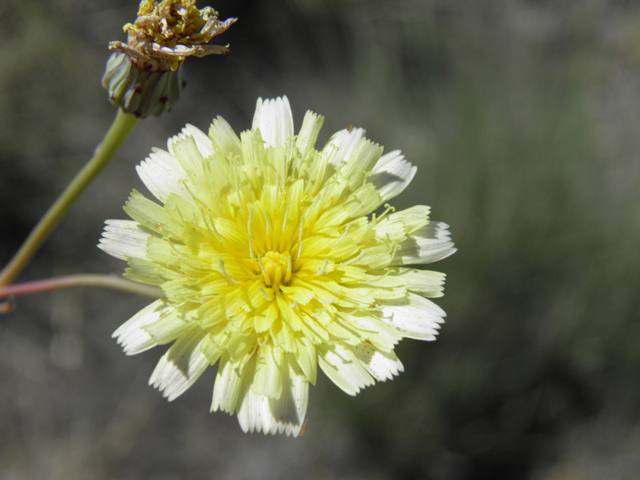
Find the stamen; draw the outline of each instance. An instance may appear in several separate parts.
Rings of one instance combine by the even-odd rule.
[[[365,255],[365,251],[361,251],[360,254],[353,258],[347,261],[340,264],[340,266],[346,266],[351,264],[354,263],[360,259]]]
[[[400,248],[400,247],[399,243],[395,242],[392,245],[392,250],[389,263],[387,265],[391,264],[391,263],[394,259],[397,252]]]
[[[214,175],[212,175],[210,164],[205,164],[207,165],[207,169],[209,174],[205,176],[209,179],[210,189],[213,193],[215,197],[219,202],[220,200],[218,193],[216,189],[213,181]]]
[[[190,195],[194,201],[195,202],[206,208],[206,205],[193,193],[189,187],[189,186],[185,179],[180,179],[179,181],[184,187]]]
[[[294,303],[290,305],[290,309],[291,307],[292,309],[297,307],[298,305],[298,301],[294,301]]]
[[[303,246],[303,238],[304,222],[306,215],[302,215],[300,219],[299,237],[298,239],[299,243],[299,247],[296,258],[298,259],[301,257]]]
[[[238,282],[231,278],[226,271],[224,266],[224,262],[222,258],[218,258],[218,265],[220,272],[225,278],[227,281],[233,285],[238,285]]]
[[[271,301],[272,300],[262,286],[260,286],[258,287],[261,292],[267,301]]]
[[[323,300],[317,299],[318,302],[322,304],[334,304],[336,301],[336,299]]]
[[[192,303],[198,303],[202,304],[203,303],[199,297],[197,292],[190,292],[189,294],[183,293],[182,294],[182,298]]]
[[[315,215],[318,212],[314,212],[314,209],[323,203],[327,194],[328,187],[325,185],[320,193],[316,195],[314,200],[307,210],[307,217],[313,218],[312,213]]]
[[[194,210],[193,209],[191,213],[192,217],[192,224],[197,227],[200,228],[199,224],[198,226],[198,221],[196,215],[196,211]],[[202,212],[202,209],[199,209],[200,212]]]
[[[194,268],[202,271],[206,271],[206,268],[198,261],[190,258],[184,255],[177,250],[177,245],[173,243],[169,243],[169,246],[172,250],[175,256],[179,258],[183,262]],[[173,264],[178,270],[182,271],[179,265],[178,266],[175,261]]]
[[[207,218],[204,214],[204,211],[201,211],[202,213],[204,223],[208,231],[213,234],[220,243],[225,244],[224,240],[216,229],[214,220],[213,219],[210,214],[208,220]]]
[[[377,219],[377,223],[378,222],[383,218],[390,212],[395,212],[395,207],[394,207],[387,203],[384,204],[385,210]]]
[[[262,256],[258,254],[257,258],[260,268],[265,278],[265,283],[269,286],[271,285],[271,281],[268,273],[262,261]]]
[[[248,235],[249,243],[250,257],[252,262],[254,259],[254,254],[252,246],[252,236],[251,225],[253,213],[253,209],[252,208],[249,212],[249,218],[247,224]]]
[[[236,190],[238,205],[242,205],[241,193],[239,185],[239,181],[237,176],[234,171],[234,181]]]
[[[185,222],[185,221],[181,211],[180,210],[177,206],[174,206],[174,209],[180,219],[183,225]]]
[[[325,271],[325,270],[328,265],[328,259],[325,258],[324,263],[322,267],[314,276],[318,276],[322,275]]]
[[[307,210],[309,216],[313,210],[316,206],[321,201],[321,197],[320,195],[316,195],[313,201],[309,207],[308,206]],[[324,194],[324,189],[323,192]]]
[[[240,183],[236,169],[231,168],[231,171],[235,185],[236,192],[237,198],[237,211],[244,221],[245,219],[245,209],[242,207],[248,204],[244,202],[243,199],[242,191],[240,187]],[[232,196],[228,196],[226,204],[230,210],[233,207],[231,199],[232,199]]]
[[[385,267],[384,270],[385,273],[383,275],[380,279],[380,280],[384,279],[391,274],[391,273],[397,271],[394,269],[390,269],[392,268]],[[392,257],[393,259],[393,256]]]
[[[299,239],[300,243],[302,241],[304,225],[305,215],[302,215],[300,220]]]
[[[336,246],[344,240],[348,234],[352,225],[353,224],[349,224],[340,238],[333,244],[328,248],[332,248]]]
[[[292,273],[292,262],[291,257],[289,254],[287,257],[287,273],[285,277],[285,283],[286,283],[291,279]]]
[[[368,178],[372,176],[374,174],[370,171],[364,171],[360,170],[363,175],[364,176],[362,186],[366,185],[368,182]]]
[[[283,221],[282,232],[284,233],[286,229],[286,227],[289,211],[289,206],[287,206],[285,210],[285,213]]]

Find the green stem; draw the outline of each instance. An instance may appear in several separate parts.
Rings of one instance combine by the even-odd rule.
[[[109,162],[140,119],[119,110],[114,121],[101,144],[97,148],[93,157],[77,175],[58,199],[50,208],[34,229],[7,266],[0,272],[0,287],[11,283],[25,267],[51,232],[66,213],[76,199]]]
[[[68,288],[87,287],[92,287],[112,289],[153,298],[159,298],[163,296],[162,290],[158,287],[146,285],[135,282],[119,277],[109,275],[93,274],[80,274],[12,285],[4,287],[0,287],[0,299],[45,292]]]

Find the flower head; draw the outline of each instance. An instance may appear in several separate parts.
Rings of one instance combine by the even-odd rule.
[[[149,379],[170,401],[184,393],[209,366],[219,362],[211,409],[237,413],[242,430],[298,435],[305,420],[309,383],[315,384],[317,367],[350,396],[376,381],[387,381],[404,369],[393,348],[404,337],[433,341],[446,313],[426,297],[441,297],[445,274],[409,268],[405,265],[432,263],[455,252],[445,224],[430,222],[428,206],[417,206],[397,212],[386,203],[405,189],[417,170],[396,150],[382,156],[382,148],[366,139],[363,130],[351,128],[336,133],[320,152],[314,146],[324,118],[308,111],[296,137],[288,99],[258,100],[252,128],[238,137],[222,118],[215,119],[207,135],[190,125],[168,142],[168,151],[156,149],[137,169],[141,179],[161,204],[155,203],[134,190],[124,209],[134,220],[109,220],[99,246],[108,253],[129,262],[126,278],[161,287],[165,295],[132,317],[113,333],[127,354],[135,354],[159,345],[173,342]]]
[[[158,116],[165,111],[170,110],[177,100],[186,83],[182,69],[182,62],[189,56],[201,57],[212,54],[223,54],[229,51],[228,46],[206,45],[213,37],[226,31],[237,19],[233,18],[220,22],[215,11],[210,6],[200,10],[195,7],[195,0],[141,0],[137,20],[132,24],[126,24],[123,29],[129,34],[127,43],[116,41],[110,43],[109,48],[115,52],[110,56],[102,81],[103,85],[109,92],[110,101],[127,113],[143,118],[150,115]]]
[[[223,54],[228,52],[228,46],[206,45],[213,37],[226,31],[237,19],[231,18],[222,22],[218,21],[217,13],[210,6],[200,10],[195,6],[196,0],[163,0],[159,3],[155,0],[141,0],[136,22],[124,25],[124,30],[128,35],[127,44],[117,41],[111,42],[109,48],[121,52],[130,56],[139,69],[153,71],[177,70],[179,64],[189,56],[201,57],[212,54]]]

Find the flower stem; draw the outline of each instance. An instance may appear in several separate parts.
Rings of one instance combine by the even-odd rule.
[[[58,199],[50,208],[34,229],[10,262],[0,273],[0,287],[10,284],[25,267],[51,232],[66,213],[76,199],[109,162],[140,119],[119,110],[114,121],[101,144],[97,148],[94,155],[77,175]]]
[[[67,276],[0,287],[0,299],[68,288],[87,287],[94,287],[111,289],[158,299],[164,295],[160,288],[135,282],[116,276],[96,274],[80,274],[76,275]]]

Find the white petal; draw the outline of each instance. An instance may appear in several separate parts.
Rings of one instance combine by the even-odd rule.
[[[127,355],[133,355],[149,349],[157,345],[156,341],[147,332],[144,327],[157,321],[160,317],[173,311],[175,307],[167,305],[164,300],[160,299],[147,306],[119,327],[112,335],[123,348]]]
[[[191,136],[195,139],[198,149],[201,153],[204,158],[208,158],[213,152],[214,148],[213,142],[211,140],[206,134],[196,127],[188,123],[182,130],[182,134],[186,136]]]
[[[209,137],[212,141],[216,149],[222,153],[232,153],[238,155],[242,155],[242,149],[240,140],[230,125],[221,117],[217,117],[212,123],[209,130]]]
[[[308,400],[308,382],[302,374],[297,374],[290,365],[285,365],[284,380],[285,387],[279,399],[272,398],[254,393],[252,388],[249,388],[238,411],[238,418],[240,425],[244,432],[262,432],[266,434],[286,433],[286,435],[298,436],[304,423]]]
[[[294,134],[293,125],[293,119],[288,97],[284,96],[283,97],[264,101],[260,98],[258,99],[252,125],[252,129],[258,128],[267,147],[277,147],[284,146],[287,141],[293,138]]]
[[[283,383],[283,355],[281,349],[276,348],[262,347],[258,352],[257,362],[254,379],[252,385],[252,390],[257,394],[264,395],[270,398],[279,398],[282,393]],[[288,368],[285,363],[284,367]]]
[[[385,352],[379,351],[372,343],[364,342],[353,349],[354,354],[363,364],[369,373],[378,381],[383,381],[390,380],[404,370],[402,364],[393,351]]]
[[[160,360],[150,378],[149,384],[161,391],[168,401],[172,401],[186,391],[202,374],[210,365],[208,358],[200,351],[199,346],[205,335],[200,328],[196,327],[193,331],[177,340]]]
[[[376,186],[382,197],[382,201],[384,202],[400,194],[409,184],[415,175],[417,167],[408,162],[398,149],[382,156],[372,170],[371,183]]]
[[[183,183],[187,179],[187,175],[177,159],[168,152],[155,148],[146,160],[136,167],[137,173],[145,185],[154,196],[165,204],[171,192],[187,200],[191,198]]]
[[[214,386],[211,411],[221,410],[230,414],[237,410],[238,406],[237,404],[241,388],[243,384],[243,378],[248,362],[237,364],[230,361],[228,355],[224,355],[220,360],[217,374]],[[244,389],[248,390],[250,388],[247,384]],[[253,369],[253,360],[250,365]]]
[[[394,326],[402,333],[404,337],[424,340],[433,341],[438,333],[440,326],[447,314],[441,308],[429,300],[418,295],[414,294],[408,294],[407,298],[402,300],[388,301],[383,301],[382,312],[382,319]]]
[[[194,324],[184,318],[194,309],[193,304],[174,304],[174,308],[170,311],[162,314],[157,321],[142,327],[154,340],[157,345],[163,345],[172,342],[187,332]]]
[[[373,379],[352,351],[338,344],[330,346],[324,345],[318,349],[318,363],[324,372],[337,386],[350,395],[356,395],[361,389],[374,383]]]
[[[98,247],[107,253],[121,260],[126,260],[131,257],[136,258],[146,259],[146,249],[148,237],[154,236],[134,221],[128,220],[107,220],[105,229],[99,242]]]
[[[439,297],[443,295],[444,286],[446,275],[443,273],[432,271],[402,268],[396,276],[404,281],[407,289],[412,292],[431,298]]]
[[[430,207],[422,205],[417,205],[406,209],[389,214],[377,222],[375,228],[376,236],[395,241],[403,239],[407,236],[429,223],[429,219]]]
[[[345,161],[336,166],[341,170],[341,174],[348,179],[349,188],[354,189],[359,188],[362,184],[366,172],[370,172],[380,158],[383,148],[363,137],[349,153],[348,157],[345,157]]]
[[[321,116],[310,111],[307,111],[304,118],[300,131],[296,139],[296,145],[303,158],[309,150],[313,148],[316,142],[320,130],[324,121],[324,117]]]
[[[405,240],[399,244],[400,247],[391,265],[399,265],[422,264],[431,263],[445,258],[451,255],[457,251],[454,247],[454,243],[450,240],[449,226],[441,222],[432,222],[417,230]]]
[[[357,326],[360,334],[378,347],[387,350],[392,350],[397,343],[404,337],[395,328],[372,313],[369,314],[353,315],[348,316],[349,321],[354,327]]]
[[[287,419],[285,423],[285,435],[297,437],[302,429],[305,422],[308,401],[309,381],[302,375],[296,375],[292,370],[291,387],[290,391],[285,389],[275,411],[279,412],[278,418],[283,419]],[[286,412],[287,416],[282,414]]]
[[[364,136],[365,130],[358,128],[352,128],[350,132],[347,128],[334,134],[327,143],[323,149],[322,152],[328,156],[326,160],[338,170],[349,158],[355,147]]]
[[[190,181],[209,186],[209,182],[206,180],[204,166],[204,158],[202,153],[199,149],[196,141],[193,136],[186,136],[181,134],[171,138],[168,143],[169,153],[176,159],[187,174],[187,177]],[[186,198],[189,202],[191,197]]]

